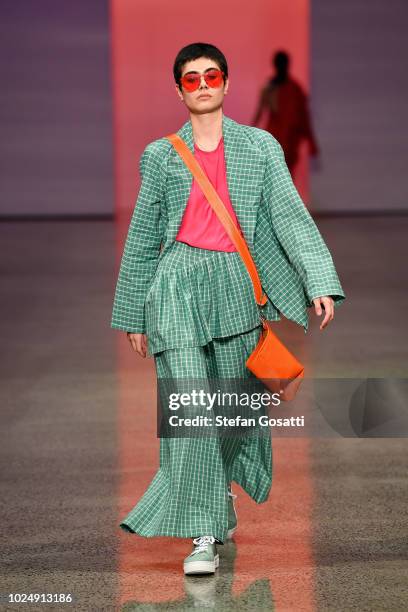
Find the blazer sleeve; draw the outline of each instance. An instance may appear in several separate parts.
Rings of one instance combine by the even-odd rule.
[[[311,215],[302,200],[294,184],[285,160],[283,149],[279,142],[267,132],[267,158],[264,188],[264,196],[267,200],[267,208],[271,224],[278,240],[286,255],[302,280],[309,307],[313,306],[312,302],[316,297],[327,296],[333,297],[335,307],[341,304],[346,297],[337,274],[331,255],[324,240]]]
[[[128,230],[118,274],[112,312],[111,327],[116,329],[138,333],[145,333],[145,321],[144,306],[146,294],[156,269],[160,250],[162,225],[160,212],[161,208],[162,192],[159,160],[160,156],[156,150],[153,143],[149,143],[142,153],[139,166],[142,181]]]

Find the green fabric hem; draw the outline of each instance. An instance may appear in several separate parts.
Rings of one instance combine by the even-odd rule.
[[[208,335],[208,338],[200,342],[194,339],[189,341],[187,340],[180,343],[176,342],[176,343],[163,342],[162,344],[155,343],[150,340],[148,335],[148,352],[152,355],[159,353],[165,350],[169,350],[179,348],[189,348],[197,346],[205,346],[210,343],[213,339],[224,338],[229,338],[233,336],[248,332],[256,328],[261,325],[260,319],[238,331],[231,331],[222,335]]]
[[[136,534],[147,538],[160,537],[172,537],[188,539],[199,537],[202,535],[213,535],[218,540],[220,544],[223,544],[226,539],[228,528],[221,530],[217,527],[212,529],[213,534],[208,533],[208,527],[202,530],[207,532],[200,534],[200,529],[196,530],[193,532],[185,530],[161,530],[159,529],[153,533],[151,531],[140,528],[135,528],[128,524],[125,519],[118,525],[121,529],[129,533]]]

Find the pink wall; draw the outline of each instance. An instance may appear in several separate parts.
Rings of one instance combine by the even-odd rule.
[[[229,62],[230,89],[224,104],[224,113],[241,123],[250,124],[255,109],[259,88],[270,73],[270,56],[279,47],[285,47],[292,55],[292,73],[308,90],[309,52],[309,0],[273,0],[255,0],[245,5],[239,5],[233,0],[216,1],[207,0],[204,9],[188,0],[169,2],[164,0],[111,0],[112,64],[114,119],[116,198],[116,210],[128,216],[134,205],[139,185],[138,162],[142,151],[148,142],[178,129],[188,118],[188,111],[177,97],[172,76],[172,65],[178,50],[185,45],[195,41],[209,42],[219,47]],[[306,162],[302,159],[297,186],[307,202]]]
[[[255,108],[259,88],[270,72],[269,59],[273,51],[282,45],[292,53],[294,75],[307,87],[308,55],[308,0],[275,1],[253,0],[249,6],[240,7],[233,1],[216,2],[207,0],[204,9],[184,0],[170,3],[163,0],[111,0],[116,194],[116,210],[118,214],[118,262],[121,255],[129,218],[133,209],[139,186],[138,168],[140,155],[147,143],[178,129],[189,117],[186,108],[177,97],[172,76],[172,67],[175,56],[181,47],[192,42],[209,42],[219,47],[227,57],[230,70],[230,89],[224,105],[224,113],[242,123],[250,124]],[[281,523],[274,543],[261,558],[249,547],[240,548],[235,561],[231,597],[239,599],[261,584],[270,590],[269,596],[278,609],[301,609],[307,611],[315,610],[311,540],[311,494],[309,445],[297,440],[286,457],[287,439],[274,460],[277,465],[275,486],[284,488],[295,472],[295,490],[302,493],[296,500],[301,500],[302,512],[286,494],[285,503],[289,513],[301,517],[298,533],[288,535]],[[124,516],[131,499],[145,488],[157,469],[157,446],[147,449],[142,436],[151,434],[156,423],[151,410],[145,410],[143,396],[137,410],[138,416],[135,420],[135,406],[125,392],[125,381],[118,406],[118,441],[120,452],[118,499],[118,519]],[[144,538],[122,536],[118,553],[119,581],[118,588],[120,602],[176,602],[185,599],[183,580],[171,580],[161,589],[157,568],[153,568],[141,582],[139,568],[151,559],[151,543]],[[118,371],[128,372],[137,387],[138,368],[125,343],[121,341],[118,359]],[[166,568],[174,575],[179,571],[177,559],[186,555],[186,542],[176,538],[171,541],[171,561],[166,561]],[[280,511],[277,504],[283,495],[278,495],[275,500],[259,510],[259,521],[279,521]],[[241,495],[241,513],[249,518],[253,513],[250,500]],[[139,380],[149,381],[147,364]],[[292,459],[295,455],[301,468],[293,471]],[[159,546],[169,546],[168,538],[158,539]],[[298,572],[299,561],[306,568],[306,572]],[[144,389],[153,389],[152,385],[145,384]]]

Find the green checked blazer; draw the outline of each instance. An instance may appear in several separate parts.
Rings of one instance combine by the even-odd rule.
[[[346,299],[330,253],[314,221],[299,195],[288,170],[281,145],[270,133],[262,129],[241,124],[223,114],[222,125],[228,187],[231,201],[259,274],[263,288],[272,304],[287,318],[308,329],[308,308],[313,306],[312,299],[322,296],[331,296],[336,307]],[[146,296],[154,276],[159,260],[175,240],[192,185],[193,177],[169,141],[163,137],[146,144],[140,160],[140,170],[142,181],[126,238],[115,291],[111,327],[136,333],[146,333],[144,305]],[[177,132],[194,153],[192,125],[189,119]]]

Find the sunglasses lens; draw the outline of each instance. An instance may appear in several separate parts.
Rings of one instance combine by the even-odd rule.
[[[200,84],[200,75],[197,73],[191,73],[181,78],[181,82],[186,91],[192,92],[198,88]]]
[[[206,73],[204,78],[208,86],[215,88],[216,87],[220,87],[223,81],[223,76],[221,71],[219,70],[211,70]]]

